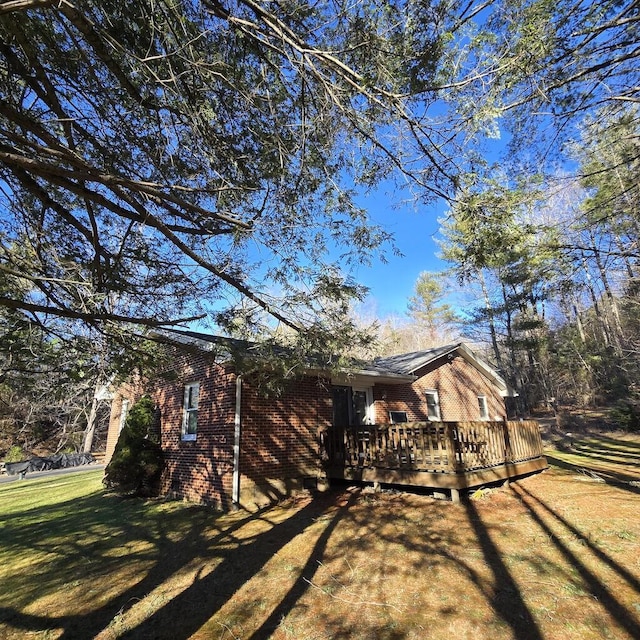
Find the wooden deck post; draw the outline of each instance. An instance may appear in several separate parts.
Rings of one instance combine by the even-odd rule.
[[[455,427],[455,423],[445,423],[445,439],[447,448],[449,453],[448,458],[449,465],[450,470],[457,473],[462,470],[462,466],[459,453],[458,440],[454,431]]]
[[[510,437],[508,421],[506,417],[505,417],[502,424],[503,428],[504,446],[504,458],[505,462],[511,462],[513,457],[512,452]]]

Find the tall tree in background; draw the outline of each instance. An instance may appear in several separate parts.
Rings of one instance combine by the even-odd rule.
[[[636,105],[631,105],[621,109],[602,108],[596,116],[583,122],[581,144],[574,148],[575,157],[580,163],[581,182],[587,192],[582,207],[582,216],[577,225],[583,240],[580,249],[585,271],[590,274],[589,282],[594,308],[598,308],[597,318],[603,338],[603,361],[607,366],[597,367],[602,380],[601,391],[605,397],[614,398],[625,394],[640,407],[640,396],[635,382],[640,372],[640,353],[637,348],[636,327],[635,319],[638,305],[638,262],[640,258],[640,194],[638,190],[637,176],[640,165],[640,113]]]
[[[446,255],[461,278],[477,283],[483,302],[472,315],[475,326],[485,328],[497,363],[517,387],[531,394],[531,405],[540,399],[562,395],[566,401],[585,395],[585,382],[593,399],[608,387],[605,381],[615,380],[616,361],[629,365],[620,293],[633,284],[637,252],[637,215],[633,207],[638,150],[637,107],[640,83],[639,13],[637,3],[613,1],[595,4],[577,1],[520,0],[516,2],[491,2],[480,20],[469,26],[467,42],[449,48],[451,64],[457,68],[457,82],[452,82],[449,99],[473,109],[475,104],[486,117],[486,130],[497,139],[508,133],[508,142],[489,156],[474,138],[475,152],[464,157],[460,187],[444,227]],[[539,214],[552,208],[553,194],[559,189],[571,190],[578,179],[586,190],[573,203],[574,216],[540,219]],[[521,200],[530,199],[527,217],[519,207],[516,216],[505,214],[504,184],[517,184]],[[576,176],[555,180],[560,165],[575,166],[576,157],[580,166]],[[564,310],[564,321],[547,315],[551,307]],[[572,362],[572,376],[565,375],[567,362]]]
[[[443,301],[445,297],[445,276],[441,274],[426,271],[420,273],[414,287],[414,294],[408,301],[408,313],[413,322],[414,329],[419,333],[424,335],[425,348],[436,346],[442,343],[450,341],[450,337],[456,318],[452,308],[448,303]]]
[[[25,456],[47,452],[87,452],[104,449],[109,409],[110,385],[116,382],[117,371],[130,372],[134,367],[147,369],[161,363],[159,346],[148,342],[136,346],[110,341],[77,322],[70,326],[69,319],[48,318],[45,326],[17,310],[0,307],[0,458],[12,448]],[[16,288],[16,281],[0,271],[0,291],[18,299],[28,291],[28,282],[23,290]]]
[[[519,391],[524,408],[553,396],[548,371],[547,331],[548,327],[547,310],[550,299],[562,281],[563,267],[562,256],[555,246],[556,238],[554,230],[546,227],[536,214],[541,202],[541,191],[528,185],[510,188],[504,179],[492,183],[488,190],[476,193],[472,188],[451,209],[442,223],[442,257],[452,263],[452,270],[461,282],[477,286],[479,303],[467,311],[469,332],[478,336],[478,328],[486,328],[485,340],[491,344],[493,361],[512,386]]]
[[[90,451],[96,432],[101,436],[100,427],[105,427],[105,404],[94,400],[97,388],[105,385],[103,365],[96,349],[89,346],[81,333],[73,339],[59,339],[51,335],[55,328],[50,325],[48,334],[17,312],[0,310],[0,456],[12,447],[18,447],[26,454],[41,451]],[[87,427],[93,425],[93,430],[88,434]]]

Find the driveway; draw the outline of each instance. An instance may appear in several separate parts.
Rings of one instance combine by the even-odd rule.
[[[0,484],[3,484],[18,481],[22,481],[22,482],[44,477],[62,475],[72,473],[79,473],[105,469],[106,464],[90,464],[81,466],[50,470],[26,473],[22,479],[20,479],[20,475],[0,475]]]

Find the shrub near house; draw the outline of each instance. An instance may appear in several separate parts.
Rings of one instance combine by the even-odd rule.
[[[147,495],[158,494],[159,482],[163,469],[163,454],[155,428],[155,404],[149,396],[143,396],[129,411],[123,428],[120,433],[117,444],[105,472],[104,485],[121,493]]]

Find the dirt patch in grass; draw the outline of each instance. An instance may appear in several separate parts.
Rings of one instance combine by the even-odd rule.
[[[623,438],[607,433],[605,439],[578,438],[549,450],[551,469],[504,487],[484,490],[458,505],[424,496],[397,492],[370,493],[353,488],[291,502],[255,513],[217,514],[206,508],[174,503],[122,500],[102,493],[98,474],[0,486],[0,638],[76,638],[321,639],[534,639],[565,640],[628,639],[640,637],[640,491],[640,438]]]

